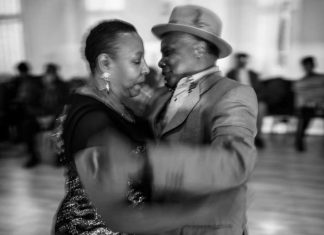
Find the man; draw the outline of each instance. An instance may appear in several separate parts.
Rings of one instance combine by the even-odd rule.
[[[78,156],[84,164],[84,175],[88,175],[89,182],[83,182],[101,217],[111,229],[121,232],[140,234],[210,234],[223,235],[227,234],[238,235],[246,234],[246,183],[255,165],[256,159],[256,151],[254,145],[254,139],[256,132],[257,102],[255,93],[252,88],[221,76],[216,64],[217,59],[227,57],[231,52],[231,46],[220,37],[222,22],[215,13],[203,7],[190,5],[176,7],[172,12],[169,23],[157,25],[152,28],[153,33],[162,40],[161,46],[162,58],[159,63],[167,86],[156,91],[148,113],[158,143],[149,144],[144,152],[140,148],[135,150],[116,135],[97,137],[102,141],[110,141],[108,154],[102,155],[90,149]],[[143,173],[145,181],[150,187],[146,195],[149,203],[138,203],[133,207],[124,204],[121,199],[126,194],[127,182],[120,179],[129,178],[131,182],[141,182],[138,177]],[[136,198],[142,201],[143,197],[138,193]],[[128,156],[130,152],[138,157]],[[117,172],[115,176],[108,172]],[[106,176],[100,178],[101,172]]]
[[[178,234],[206,233],[219,234],[243,234],[246,229],[246,183],[255,165],[256,159],[256,153],[254,145],[254,138],[256,134],[257,100],[252,88],[241,84],[221,76],[216,63],[217,59],[227,57],[231,52],[231,46],[221,38],[222,23],[218,16],[213,12],[203,7],[191,5],[186,5],[173,8],[168,24],[155,25],[152,29],[153,34],[162,40],[161,45],[162,58],[159,62],[167,86],[175,91],[164,89],[156,93],[158,98],[154,104],[151,118],[156,136],[160,139],[161,145],[155,147],[151,146],[148,150],[148,157],[153,176],[152,189],[153,199],[158,198],[170,202],[182,202],[193,199],[196,209],[191,212],[195,220],[177,229]]]
[[[264,146],[264,142],[262,136],[261,137],[262,131],[262,127],[263,119],[266,113],[267,107],[266,103],[263,100],[263,95],[261,92],[261,85],[259,80],[259,76],[256,72],[252,70],[247,67],[249,59],[249,55],[245,53],[237,53],[235,56],[235,67],[230,70],[226,75],[226,76],[239,82],[246,85],[253,87],[257,94],[258,98],[258,107],[257,130],[257,135],[255,139],[255,145],[259,148],[263,148]]]
[[[295,146],[296,150],[302,152],[306,150],[304,139],[306,130],[312,118],[318,116],[324,116],[324,74],[322,74],[315,72],[316,65],[314,57],[308,56],[301,59],[301,65],[304,71],[305,75],[301,79],[301,80],[296,82],[295,89],[297,97],[298,119],[297,129],[296,133],[295,142]]]
[[[37,121],[37,117],[39,110],[40,103],[41,85],[40,78],[32,75],[30,65],[26,62],[22,62],[17,65],[17,70],[19,74],[12,82],[11,86],[13,99],[11,105],[12,124],[14,133],[16,132],[16,138],[21,139],[27,148],[28,158],[23,167],[29,168],[34,167],[40,163],[40,158],[35,144],[36,140],[36,136],[39,131],[39,125]]]

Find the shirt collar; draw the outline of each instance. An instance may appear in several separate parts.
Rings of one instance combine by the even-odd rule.
[[[179,87],[188,83],[192,83],[200,81],[198,80],[205,76],[212,73],[218,72],[219,70],[218,66],[213,66],[209,68],[192,75],[185,77],[184,77],[178,82],[177,87]]]

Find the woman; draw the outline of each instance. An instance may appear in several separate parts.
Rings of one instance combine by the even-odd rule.
[[[57,214],[57,218],[55,229],[56,233],[73,234],[79,234],[83,231],[102,231],[109,232],[97,214],[95,209],[87,197],[81,184],[79,174],[79,168],[82,164],[80,157],[75,157],[76,153],[88,148],[90,144],[96,146],[100,144],[94,137],[98,135],[106,128],[116,129],[116,132],[127,135],[133,144],[140,146],[148,135],[148,133],[142,125],[137,122],[136,118],[132,113],[129,108],[124,105],[131,97],[137,96],[140,92],[141,86],[149,70],[144,58],[144,52],[142,40],[133,26],[125,22],[117,20],[114,20],[101,23],[92,29],[86,41],[85,50],[85,56],[89,64],[92,76],[88,85],[80,89],[71,97],[65,120],[63,124],[63,129],[62,140],[64,144],[64,162],[67,167],[67,193]]]
[[[179,208],[170,208],[165,206],[156,206],[150,205],[150,186],[148,165],[144,157],[144,143],[150,136],[150,132],[144,123],[137,118],[131,110],[134,103],[132,99],[140,95],[142,85],[149,70],[144,58],[143,42],[133,26],[126,22],[118,20],[104,21],[92,29],[86,40],[85,55],[91,71],[91,78],[88,85],[79,89],[72,96],[65,115],[61,117],[63,130],[58,129],[57,135],[67,171],[66,178],[67,193],[58,210],[55,225],[55,234],[110,234],[114,231],[133,233],[155,232],[169,230],[176,227],[183,222],[181,215],[186,212]]]

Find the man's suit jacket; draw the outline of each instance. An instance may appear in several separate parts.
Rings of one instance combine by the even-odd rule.
[[[177,112],[170,122],[166,125],[162,125],[163,114],[172,94],[168,89],[163,88],[155,93],[158,98],[152,100],[149,118],[159,143],[148,147],[148,155],[153,177],[153,199],[167,203],[187,203],[190,207],[188,219],[181,228],[174,230],[169,234],[213,234],[222,235],[227,234],[242,235],[246,225],[246,183],[255,165],[256,159],[256,151],[254,145],[254,138],[256,134],[257,100],[253,89],[230,79],[222,77],[215,73],[201,78],[198,83],[190,92],[181,110]]]

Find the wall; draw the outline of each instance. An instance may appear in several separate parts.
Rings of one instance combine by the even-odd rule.
[[[22,3],[25,38],[26,58],[32,63],[34,73],[41,73],[43,69],[44,64],[50,62],[58,63],[61,67],[61,71],[65,78],[75,75],[86,73],[85,67],[80,58],[80,48],[81,32],[80,23],[82,23],[82,15],[79,15],[80,11],[80,1],[76,0],[71,0],[67,1],[63,0],[24,0]]]
[[[302,56],[312,54],[318,57],[319,71],[324,71],[324,32],[322,28],[324,21],[324,0],[291,0],[293,7],[291,15],[289,56],[284,67],[278,66],[278,54],[276,46],[278,36],[279,6],[285,0],[154,0],[125,0],[125,7],[123,11],[112,12],[90,13],[85,11],[82,0],[22,0],[23,20],[24,25],[26,56],[33,66],[34,72],[41,73],[45,62],[56,62],[60,64],[63,76],[67,79],[73,76],[87,76],[87,68],[81,56],[82,40],[89,27],[94,21],[115,17],[128,20],[134,24],[143,38],[145,43],[147,62],[155,66],[160,57],[159,47],[160,43],[150,32],[152,26],[159,23],[167,22],[171,10],[174,5],[190,3],[203,5],[217,12],[223,20],[223,38],[233,45],[234,51],[245,51],[251,54],[251,66],[261,73],[262,77],[266,79],[272,76],[282,75],[290,79],[298,79],[301,75],[299,61]],[[232,62],[232,56],[219,61],[219,65],[224,71],[228,70]]]

